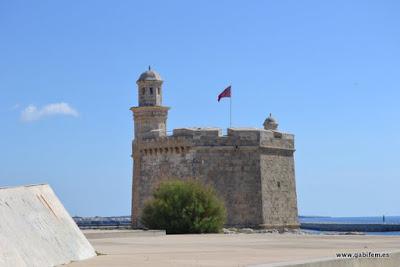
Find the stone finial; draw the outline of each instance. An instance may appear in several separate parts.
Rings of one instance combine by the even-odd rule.
[[[264,129],[269,130],[277,130],[278,126],[278,125],[277,121],[273,118],[271,113],[270,112],[268,119],[267,117],[263,124],[264,128]]]

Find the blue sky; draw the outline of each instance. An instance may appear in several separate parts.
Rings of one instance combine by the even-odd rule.
[[[0,185],[5,186],[46,182],[51,185],[72,215],[126,215],[130,213],[132,116],[129,108],[137,104],[135,79],[150,65],[161,74],[164,80],[164,104],[171,107],[167,129],[185,126],[215,126],[226,128],[229,123],[229,101],[216,102],[216,96],[230,83],[233,89],[233,125],[259,127],[270,112],[279,120],[281,130],[296,134],[296,172],[299,213],[304,215],[360,216],[367,215],[400,215],[399,119],[400,39],[400,1],[339,1],[295,0],[261,1],[0,1],[0,112],[1,120],[0,143]]]

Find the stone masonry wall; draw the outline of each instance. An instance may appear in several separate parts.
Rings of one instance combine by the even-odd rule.
[[[218,194],[224,201],[227,211],[227,225],[231,226],[252,227],[258,227],[262,222],[262,212],[261,189],[259,155],[256,147],[202,147],[197,149],[195,157],[194,174],[196,177],[206,184],[212,185],[216,190]]]
[[[272,132],[258,129],[228,129],[228,136],[221,136],[220,130],[212,128],[208,129],[192,129],[175,129],[172,136],[148,140],[142,140],[134,144],[134,160],[133,207],[133,221],[140,227],[140,214],[145,201],[150,198],[153,190],[158,186],[161,181],[168,179],[198,179],[203,183],[214,187],[218,194],[224,202],[228,213],[227,226],[255,227],[297,223],[297,205],[293,205],[293,195],[290,191],[294,189],[294,174],[293,163],[292,150],[285,150],[293,146],[293,139],[288,134],[277,138]],[[271,149],[271,146],[284,147],[284,150]],[[282,151],[289,151],[289,156],[282,156],[278,153],[287,153]],[[280,181],[280,191],[273,187]],[[291,201],[286,205],[284,201]],[[287,210],[288,207],[296,207]]]
[[[264,132],[261,138],[260,155],[260,161],[262,185],[263,214],[264,224],[264,228],[279,228],[283,226],[290,228],[298,228],[298,218],[294,162],[293,154],[294,152],[294,139],[293,135],[287,134],[282,134],[278,132]]]

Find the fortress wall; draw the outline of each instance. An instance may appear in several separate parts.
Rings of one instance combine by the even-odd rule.
[[[193,153],[190,144],[183,139],[181,140],[171,140],[167,138],[163,138],[162,140],[154,140],[154,142],[143,142],[143,144],[137,144],[134,149],[134,156],[135,160],[134,164],[133,203],[134,209],[132,219],[139,227],[141,223],[137,220],[140,215],[146,200],[150,199],[155,188],[164,180],[177,178],[184,179],[189,179],[193,177],[192,169]]]
[[[205,183],[213,186],[224,201],[227,209],[227,224],[233,226],[258,227],[262,222],[260,166],[258,147],[259,147],[259,131],[252,129],[238,129],[228,128],[228,136],[212,135],[203,135],[199,138],[194,140],[194,148],[196,152],[194,155],[194,176],[199,178]]]
[[[258,227],[262,222],[262,212],[259,154],[256,147],[249,147],[236,149],[233,147],[202,147],[196,148],[194,167],[195,170],[194,175],[200,179],[205,183],[213,186],[224,201],[227,211],[227,225],[231,226]]]
[[[260,160],[262,187],[263,214],[265,227],[276,228],[277,225],[289,227],[298,227],[298,217],[295,178],[294,159],[293,155],[294,151],[294,135],[273,131],[261,131],[260,136]]]
[[[134,148],[136,155],[135,164],[139,164],[134,180],[134,186],[138,190],[134,190],[135,207],[137,207],[136,214],[140,214],[145,201],[151,197],[152,192],[163,180],[176,178],[181,179],[197,179],[206,184],[213,186],[224,201],[227,208],[229,225],[256,226],[262,223],[262,211],[259,154],[258,149],[259,137],[253,134],[245,138],[237,135],[233,136],[220,136],[220,129],[196,129],[184,128],[174,130],[173,136],[148,140],[141,140]]]
[[[293,151],[287,150],[283,150],[260,148],[260,159],[262,186],[263,215],[264,221],[264,227],[269,228],[275,228],[279,226],[298,228],[298,217],[296,191],[294,172],[294,164]]]
[[[293,151],[294,145],[293,135],[273,131],[256,129],[241,129],[229,128],[227,136],[221,136],[221,130],[217,128],[182,128],[174,130],[172,136],[143,140],[137,143],[134,149],[136,154],[135,165],[134,192],[135,214],[139,215],[146,200],[150,198],[153,191],[161,181],[168,179],[198,179],[206,184],[212,185],[224,201],[228,214],[227,224],[233,226],[258,226],[263,225],[270,227],[277,225],[297,226],[297,208],[295,188]]]
[[[136,204],[139,207],[138,214],[140,214],[145,201],[150,198],[153,191],[159,184],[162,181],[170,179],[196,179],[207,185],[214,187],[218,194],[224,202],[228,212],[227,224],[234,226],[257,226],[262,223],[261,192],[259,155],[257,147],[249,147],[236,149],[233,147],[217,147],[203,146],[201,147],[195,147],[183,153],[177,153],[174,152],[155,155],[154,153],[141,156],[140,165],[140,175],[137,179],[139,189],[134,192],[138,195],[138,200]]]

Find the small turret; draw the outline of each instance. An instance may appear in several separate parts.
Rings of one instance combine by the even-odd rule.
[[[162,85],[163,81],[160,75],[149,66],[148,71],[143,72],[139,77],[137,81],[139,106],[162,106]]]
[[[270,113],[268,118],[264,121],[263,125],[264,127],[264,129],[269,130],[277,130],[278,126],[278,125],[277,121],[273,118],[271,113]]]
[[[169,107],[162,106],[162,85],[163,81],[160,75],[149,67],[149,69],[141,74],[136,82],[138,87],[138,106],[130,108],[134,115],[134,119],[135,139],[138,141],[142,139],[166,136],[166,124]]]

